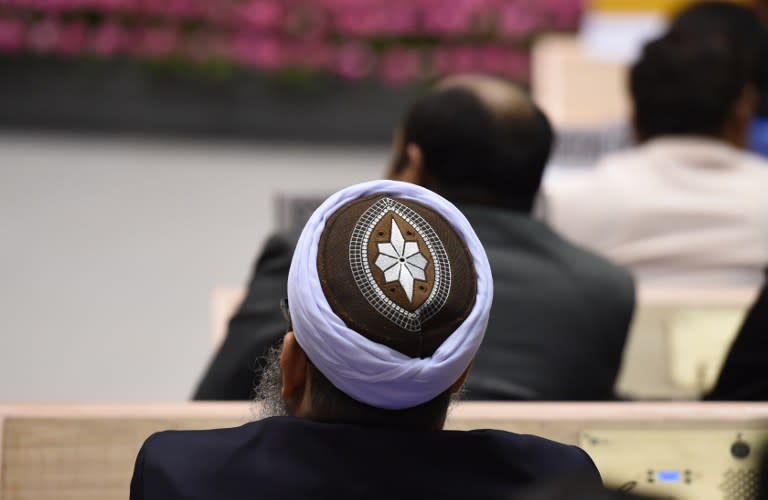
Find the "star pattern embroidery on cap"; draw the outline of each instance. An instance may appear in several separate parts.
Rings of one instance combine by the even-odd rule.
[[[425,269],[429,261],[420,253],[417,241],[405,241],[403,236],[394,218],[391,223],[390,241],[385,243],[378,243],[379,254],[374,264],[384,273],[385,283],[399,282],[409,300],[413,302],[414,280],[426,281]]]

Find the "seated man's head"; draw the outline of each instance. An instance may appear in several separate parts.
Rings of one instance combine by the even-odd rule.
[[[476,75],[464,75],[445,79],[412,106],[395,134],[395,142],[390,177],[415,183],[426,187],[457,203],[491,204],[528,213],[532,208],[553,143],[553,131],[547,118],[523,90],[500,78]]]
[[[350,187],[330,197],[315,211],[304,229],[295,250],[288,279],[287,317],[291,320],[279,357],[265,372],[256,394],[270,413],[281,406],[288,414],[317,420],[418,429],[441,429],[451,397],[462,385],[485,331],[492,297],[492,282],[486,254],[468,222],[454,206],[434,193],[416,185],[391,181],[379,181]]]
[[[744,7],[722,2],[705,2],[681,13],[664,36],[646,45],[640,58],[630,70],[630,89],[633,102],[634,123],[638,139],[642,141],[662,136],[679,135],[695,135],[719,138],[739,147],[745,146],[749,124],[756,112],[762,78],[761,54],[762,46],[762,28],[755,14]]]

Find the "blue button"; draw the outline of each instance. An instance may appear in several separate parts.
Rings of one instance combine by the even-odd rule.
[[[657,472],[657,477],[660,482],[668,482],[666,483],[675,482],[679,482],[681,479],[681,472],[678,470],[661,470]]]

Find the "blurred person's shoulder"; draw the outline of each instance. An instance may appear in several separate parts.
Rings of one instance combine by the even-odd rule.
[[[254,262],[254,271],[270,272],[280,272],[287,271],[301,232],[301,228],[293,227],[276,231],[268,235],[263,245]]]
[[[292,253],[297,243],[301,233],[301,227],[291,227],[278,230],[271,233],[268,236],[262,250],[262,254],[268,254],[277,251],[284,252],[289,251]]]
[[[562,171],[549,177],[543,187],[541,195],[541,219],[548,223],[553,229],[567,241],[575,244],[580,251],[603,252],[617,235],[616,229],[623,219],[629,194],[637,190],[638,185],[643,183],[643,166],[647,164],[647,153],[637,148],[631,148],[606,154],[592,165]],[[608,264],[604,259],[596,260],[591,252],[587,260],[599,265]]]
[[[614,176],[618,175],[621,179],[629,180],[626,174],[638,170],[646,169],[651,159],[653,148],[653,144],[648,143],[644,144],[638,144],[607,153],[600,158],[595,164],[593,171],[595,178],[604,179],[610,179],[614,180]]]
[[[768,158],[752,151],[740,151],[741,155],[741,163],[746,169],[753,170],[757,175],[761,175],[763,178],[768,179]]]
[[[631,187],[634,172],[642,169],[648,162],[648,149],[640,145],[604,154],[593,163],[585,166],[563,167],[549,175],[543,186],[543,197],[545,218],[567,217],[574,209],[578,212],[593,208],[600,211],[606,202],[610,202],[619,196],[616,190],[623,186]]]

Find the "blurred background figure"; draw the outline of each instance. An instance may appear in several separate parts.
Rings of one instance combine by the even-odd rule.
[[[568,236],[632,270],[642,283],[673,285],[758,285],[768,256],[768,161],[745,151],[764,83],[763,30],[756,15],[745,7],[721,2],[706,2],[682,13],[663,36],[649,43],[631,69],[629,83],[631,93],[634,130],[638,145],[619,153],[608,155],[578,182],[552,187],[547,194],[549,220]]]
[[[741,401],[768,401],[768,341],[766,337],[768,330],[768,285],[764,285],[756,301],[751,307],[733,342],[725,359],[715,387],[707,394],[705,399],[712,400]]]
[[[458,205],[474,226],[489,255],[495,282],[494,307],[485,341],[473,365],[464,396],[471,399],[576,400],[610,400],[634,306],[634,285],[627,272],[563,240],[545,224],[530,217],[553,142],[553,132],[546,117],[522,90],[503,80],[479,76],[456,76],[443,81],[411,107],[395,133],[392,168],[387,177],[428,187]],[[246,299],[229,325],[228,335],[205,375],[195,397],[199,399],[250,399],[254,385],[254,361],[264,356],[282,337],[279,311],[275,306],[285,293],[285,278],[298,234],[291,232],[274,236],[258,258]]]

